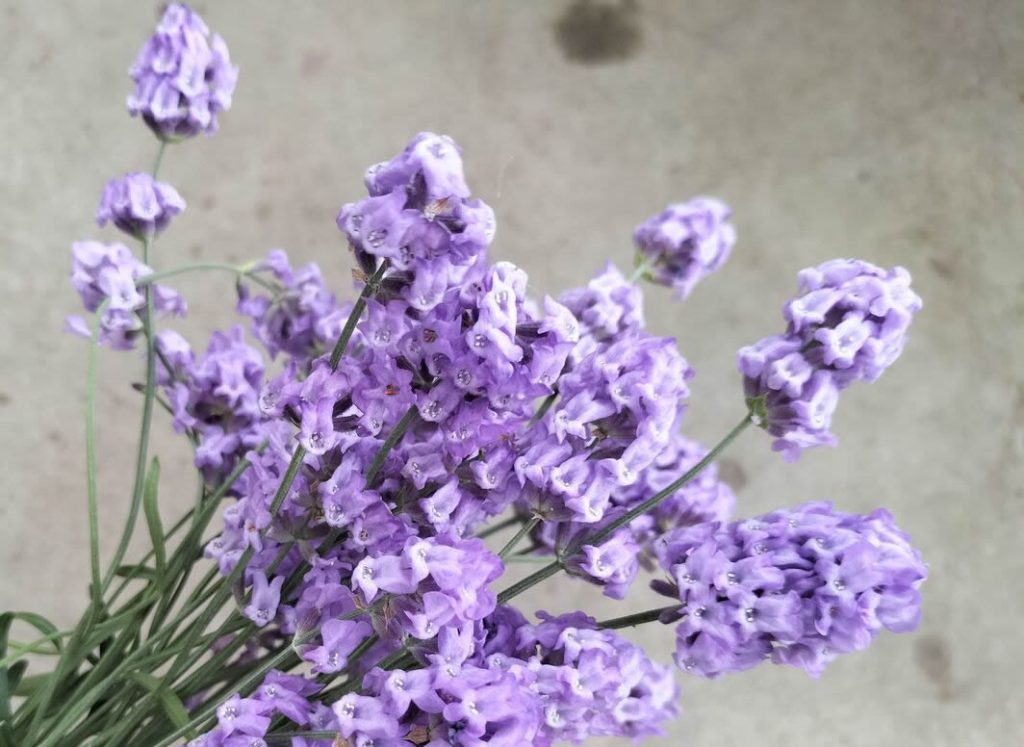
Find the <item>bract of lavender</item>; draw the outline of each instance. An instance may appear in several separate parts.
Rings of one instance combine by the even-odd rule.
[[[91,557],[90,604],[76,627],[62,632],[37,614],[0,615],[0,747],[73,745],[332,746],[548,745],[603,736],[644,737],[681,713],[674,674],[615,631],[648,622],[672,627],[680,671],[711,678],[771,661],[819,674],[837,655],[864,649],[882,628],[898,632],[916,627],[926,566],[887,511],[851,515],[820,501],[737,521],[733,493],[717,474],[713,459],[752,424],[766,431],[787,461],[814,446],[836,444],[830,425],[841,391],[856,381],[874,381],[899,355],[919,302],[906,271],[849,259],[835,259],[799,273],[797,296],[784,306],[785,331],[739,350],[738,425],[711,449],[682,434],[691,369],[673,341],[644,330],[641,282],[667,286],[682,300],[727,260],[737,238],[725,203],[706,196],[670,206],[635,229],[636,267],[629,276],[610,263],[585,285],[554,298],[532,299],[524,271],[488,255],[496,231],[493,211],[464,182],[460,148],[447,136],[420,132],[399,154],[365,172],[366,197],[342,206],[336,222],[354,257],[358,300],[339,302],[313,264],[295,269],[280,249],[246,265],[175,266],[155,242],[187,205],[157,174],[168,146],[215,131],[239,77],[225,43],[187,5],[171,4],[130,71],[135,84],[127,104],[159,140],[153,169],[112,179],[103,192],[96,220],[116,226],[140,247],[85,241],[74,244],[72,281],[92,319],[69,318],[68,329],[90,340],[86,436]],[[131,508],[111,566],[100,568],[94,430],[97,347],[145,351],[146,381]],[[666,605],[599,622],[583,612],[529,617],[511,603],[521,592],[562,572],[622,600],[644,572]],[[234,276],[242,324],[215,333],[200,352],[157,320],[187,311],[174,279],[204,269]],[[194,508],[167,530],[158,506],[159,465],[147,441],[158,408],[193,445],[200,478]],[[123,560],[141,519],[153,548],[136,563]],[[54,655],[52,671],[25,677],[29,653]],[[501,582],[509,563],[542,564],[516,583]],[[14,624],[40,633],[34,642],[8,640]]]

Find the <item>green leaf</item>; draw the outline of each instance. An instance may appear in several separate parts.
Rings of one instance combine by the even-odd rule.
[[[177,695],[166,687],[160,678],[141,672],[134,672],[129,676],[144,688],[158,697],[165,713],[173,725],[179,729],[184,728],[190,721],[187,709]],[[192,738],[191,729],[186,738]]]
[[[20,691],[19,687],[22,683],[22,678],[28,666],[28,661],[21,660],[10,667],[8,671],[8,684],[13,694],[19,696],[25,694]]]
[[[159,459],[154,456],[146,478],[143,495],[143,506],[155,557],[157,578],[162,578],[166,567],[166,551],[164,533],[157,503],[157,499],[160,470]]]
[[[9,722],[4,721],[0,721],[0,747],[18,747],[15,738],[12,726]]]
[[[0,615],[0,670],[0,722],[6,721],[12,714],[10,703],[11,697],[28,664],[22,662],[16,663],[9,667],[7,652],[10,627],[15,620],[19,620],[28,624],[46,636],[58,634],[58,629],[48,620],[39,614],[28,612],[7,612]],[[60,641],[55,638],[52,644],[60,652]],[[13,658],[20,658],[24,653],[20,653]]]
[[[156,570],[143,564],[126,564],[118,567],[115,571],[115,576],[126,578],[143,578],[151,581],[156,578]]]

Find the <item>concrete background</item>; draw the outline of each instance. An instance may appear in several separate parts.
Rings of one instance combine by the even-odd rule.
[[[849,511],[889,506],[931,562],[924,623],[914,635],[883,635],[869,652],[840,660],[816,683],[797,671],[769,666],[711,683],[682,677],[685,714],[658,745],[1016,745],[1024,733],[1022,552],[1024,417],[1022,366],[1024,195],[1024,5],[1017,0],[922,2],[569,2],[207,2],[195,5],[227,40],[242,71],[235,104],[217,137],[170,149],[162,175],[178,187],[191,206],[157,245],[154,264],[162,269],[198,260],[244,260],[281,245],[297,260],[316,260],[340,290],[347,291],[347,256],[333,222],[339,205],[360,195],[362,168],[392,154],[421,128],[449,133],[462,144],[474,190],[499,212],[497,254],[525,266],[537,294],[581,283],[608,257],[627,265],[633,225],[670,201],[710,192],[733,204],[740,240],[730,264],[681,306],[656,289],[648,295],[649,326],[675,336],[696,370],[689,433],[714,442],[742,409],[733,357],[738,346],[781,328],[778,306],[791,294],[798,269],[838,255],[910,267],[925,304],[904,357],[879,383],[846,392],[835,422],[842,447],[810,453],[793,467],[771,454],[764,434],[747,433],[724,464],[746,515],[815,498],[830,498]],[[155,20],[154,3],[105,0],[7,2],[0,14],[0,164],[0,447],[5,483],[0,508],[0,608],[30,608],[68,625],[82,606],[88,573],[82,444],[85,345],[59,333],[63,316],[78,309],[67,280],[69,243],[79,237],[114,238],[91,224],[101,185],[112,174],[149,165],[156,145],[142,125],[124,114],[128,67]],[[101,358],[100,420],[102,532],[109,553],[121,524],[136,434],[138,358],[105,352]],[[197,345],[212,327],[230,323],[230,280],[215,276],[180,280],[194,312],[183,328]],[[188,455],[159,417],[157,444],[165,463],[164,510],[192,499]],[[564,580],[544,587],[524,604],[555,609],[594,602],[587,588]],[[633,634],[667,661],[671,631],[651,627]],[[602,601],[598,616],[626,610]]]

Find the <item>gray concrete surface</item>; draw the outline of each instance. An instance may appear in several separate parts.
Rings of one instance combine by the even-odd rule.
[[[688,427],[692,435],[714,441],[742,407],[732,360],[737,346],[780,328],[779,310],[800,268],[839,255],[909,266],[926,304],[903,360],[879,382],[846,393],[836,423],[842,447],[811,453],[793,467],[773,456],[762,434],[747,433],[727,459],[744,514],[815,498],[831,498],[850,511],[889,506],[931,562],[924,623],[916,635],[883,635],[869,652],[840,660],[817,682],[794,670],[771,667],[713,682],[682,678],[685,714],[658,745],[1016,745],[1024,741],[1022,552],[1024,417],[1022,366],[1024,195],[1024,6],[1018,0],[829,2],[538,2],[206,2],[196,3],[242,67],[236,102],[217,137],[170,149],[163,174],[181,190],[191,207],[158,244],[155,263],[164,268],[200,259],[239,261],[283,245],[298,259],[318,261],[340,289],[347,289],[347,255],[332,222],[338,205],[359,195],[362,167],[392,154],[418,129],[446,131],[462,143],[475,190],[499,212],[498,253],[526,267],[536,293],[581,283],[609,256],[627,264],[631,227],[665,203],[707,191],[732,203],[741,239],[729,265],[682,306],[655,290],[648,297],[650,327],[677,336],[698,373]],[[90,224],[101,185],[111,174],[149,164],[155,143],[123,110],[127,68],[155,18],[152,2],[8,0],[0,14],[0,164],[0,441],[5,484],[0,509],[0,607],[32,608],[68,625],[84,601],[87,562],[82,435],[85,346],[58,330],[77,302],[67,283],[69,243],[80,236],[113,237]],[[106,353],[101,357],[100,419],[102,530],[108,553],[124,509],[135,437],[137,357]],[[231,321],[224,277],[181,280],[194,312],[184,329],[197,344],[208,329]],[[189,498],[188,455],[160,420],[157,441],[165,463],[164,501],[183,505]],[[554,609],[594,602],[588,589],[562,580],[535,593],[528,603]],[[665,659],[672,645],[669,630],[641,629],[632,634]],[[601,615],[624,610],[600,601]]]

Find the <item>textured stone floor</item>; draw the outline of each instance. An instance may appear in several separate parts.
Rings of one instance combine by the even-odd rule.
[[[164,268],[198,260],[243,260],[282,245],[298,260],[316,260],[340,290],[348,291],[346,253],[332,221],[339,204],[360,195],[362,167],[392,154],[421,128],[447,132],[462,143],[475,191],[499,211],[498,253],[527,268],[536,294],[581,283],[609,257],[628,264],[631,226],[669,201],[709,192],[732,203],[741,240],[729,265],[682,306],[654,290],[646,307],[652,329],[675,335],[697,371],[688,429],[693,436],[716,441],[742,408],[733,360],[736,347],[780,328],[778,308],[793,288],[796,270],[828,258],[853,255],[910,268],[926,304],[902,361],[878,383],[845,393],[836,422],[842,448],[818,451],[789,466],[771,454],[763,434],[747,433],[725,462],[745,514],[821,497],[854,511],[888,505],[931,562],[924,624],[915,635],[883,636],[870,651],[838,662],[816,683],[797,671],[771,667],[713,682],[684,679],[684,715],[660,745],[1017,745],[1024,731],[1024,696],[1018,678],[1024,659],[1024,558],[1019,540],[1024,522],[1023,260],[1024,6],[1018,0],[725,2],[358,2],[334,0],[275,3],[206,0],[196,5],[227,40],[242,71],[236,101],[218,137],[170,149],[162,175],[180,188],[191,207],[157,246],[155,264]],[[156,149],[146,130],[123,113],[127,67],[155,19],[152,2],[6,0],[0,13],[0,253],[0,444],[5,483],[0,508],[0,607],[30,607],[68,625],[83,602],[87,568],[82,430],[85,345],[58,332],[77,302],[67,283],[69,242],[81,236],[113,238],[90,223],[101,184],[116,171],[147,167]],[[137,357],[103,353],[99,396],[103,537],[110,551],[124,510],[136,430]],[[181,280],[194,312],[183,330],[198,344],[211,327],[232,321],[225,277]],[[161,418],[155,430],[165,467],[164,510],[189,500],[188,456]],[[528,601],[555,610],[593,601],[589,590],[563,580],[541,588]],[[646,627],[632,634],[667,660],[671,631]],[[601,601],[604,616],[624,610]]]

